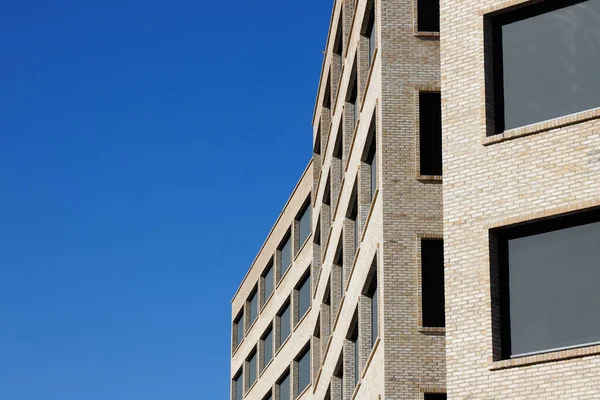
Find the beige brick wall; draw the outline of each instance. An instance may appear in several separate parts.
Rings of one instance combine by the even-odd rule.
[[[295,244],[295,255],[292,265],[277,283],[272,296],[267,299],[256,320],[248,329],[245,337],[238,347],[232,349],[230,376],[232,380],[243,366],[244,362],[259,343],[261,338],[271,324],[276,329],[276,316],[288,299],[292,301],[292,310],[298,306],[293,291],[304,275],[312,267],[313,253],[312,234],[301,248],[297,238],[298,230],[294,229],[295,219],[305,203],[306,199],[310,197],[313,183],[312,161],[308,166],[247,274],[232,301],[232,323],[246,302],[247,298],[260,280],[260,277],[271,260],[276,257],[277,249],[287,232],[292,228],[292,240]],[[262,400],[267,393],[274,388],[278,379],[289,369],[293,378],[296,371],[294,360],[311,340],[316,322],[317,313],[310,311],[296,324],[290,338],[277,350],[274,359],[260,373],[258,381],[247,393],[245,398]],[[274,329],[274,338],[277,330]]]
[[[383,37],[381,50],[382,86],[380,119],[383,217],[382,274],[383,317],[385,386],[385,399],[420,399],[424,389],[438,388],[443,391],[445,387],[444,331],[426,332],[420,329],[419,311],[420,307],[420,276],[419,235],[442,235],[442,188],[439,179],[418,180],[418,122],[417,104],[419,88],[439,88],[440,83],[439,63],[439,38],[434,35],[424,37],[415,35],[417,1],[381,0]]]
[[[444,234],[445,238],[448,390],[450,399],[600,399],[600,357],[598,348],[531,357],[519,362],[493,362],[490,283],[489,228],[600,204],[600,120],[593,118],[559,127],[565,120],[540,125],[537,130],[526,129],[490,139],[486,137],[483,13],[493,9],[501,9],[523,1],[481,0],[442,1],[441,42],[443,113],[444,193]],[[561,359],[564,355],[576,358]]]

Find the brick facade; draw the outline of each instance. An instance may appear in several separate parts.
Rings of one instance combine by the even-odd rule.
[[[243,308],[245,321],[249,324],[248,299],[258,284],[260,313],[239,346],[233,346],[231,360],[232,396],[235,400],[235,379],[254,348],[259,350],[259,378],[251,388],[245,376],[244,399],[278,398],[281,378],[289,372],[292,399],[425,399],[425,393],[447,393],[449,399],[600,399],[600,345],[500,361],[492,313],[494,289],[490,261],[489,229],[600,205],[600,112],[594,110],[490,136],[490,81],[484,18],[488,13],[527,3],[519,0],[441,0],[441,32],[419,32],[417,24],[418,0],[335,0],[313,121],[313,158],[232,301],[232,324]],[[421,260],[423,239],[444,239],[444,254],[446,327],[423,326]],[[419,92],[442,92],[443,131],[443,176],[425,176],[420,172],[419,113]],[[311,350],[311,383],[305,391],[298,387],[298,358],[309,345]],[[312,234],[305,244],[299,243],[298,214],[311,197]],[[295,289],[310,270],[311,306],[305,316],[298,315],[299,294]],[[294,262],[282,277],[279,247],[289,231],[293,245]],[[272,297],[262,299],[263,271],[273,262],[277,279]],[[265,366],[260,357],[265,350],[260,337],[273,326],[274,359]],[[290,339],[280,338],[281,320],[278,315],[289,302],[292,324]],[[371,284],[375,276],[378,295],[378,338],[373,338]],[[374,52],[371,59],[367,20],[370,10],[375,10]],[[356,100],[351,94],[356,81]]]

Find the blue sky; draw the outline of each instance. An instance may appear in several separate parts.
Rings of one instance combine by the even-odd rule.
[[[215,2],[178,0],[90,0],[0,1],[0,398],[14,400],[227,399],[229,389],[230,301],[311,155],[311,119],[332,3],[320,0],[291,3],[271,0]]]

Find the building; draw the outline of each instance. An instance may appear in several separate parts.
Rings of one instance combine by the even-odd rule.
[[[600,398],[600,223],[600,77],[600,1],[519,0],[335,0],[313,121],[314,156],[232,301],[231,399],[324,399],[565,399]]]
[[[598,66],[600,62],[600,1],[442,0],[441,50],[443,113],[444,209],[446,300],[447,387],[450,399],[600,399],[600,253],[597,246],[600,241],[600,107]]]

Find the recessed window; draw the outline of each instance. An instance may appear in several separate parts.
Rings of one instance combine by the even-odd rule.
[[[377,270],[377,262],[375,258],[371,267],[366,286],[366,290],[364,291],[364,295],[369,299],[370,305],[370,314],[371,336],[371,347],[373,347],[378,337],[378,293]]]
[[[310,385],[311,381],[311,359],[310,346],[301,354],[297,360],[297,366],[298,370],[297,379],[298,394],[300,394]]]
[[[418,0],[418,31],[423,32],[440,32],[440,0]]]
[[[373,116],[370,128],[367,141],[367,145],[363,156],[363,160],[368,171],[370,183],[369,182],[371,199],[373,199],[377,188],[377,153],[376,130],[376,118],[374,114]]]
[[[246,361],[247,365],[248,377],[248,386],[247,390],[249,390],[253,385],[256,381],[257,377],[258,364],[257,363],[256,351],[254,351]]]
[[[600,64],[600,41],[597,33],[600,8],[600,0],[576,1],[565,1],[549,0],[513,10],[488,16],[486,35],[491,36],[492,49],[486,50],[486,54],[493,59],[493,83],[495,130],[492,134],[600,107],[600,76],[597,69]]]
[[[286,372],[283,377],[279,380],[277,384],[278,388],[278,400],[291,400],[291,384],[290,379],[289,372]]]
[[[351,351],[354,358],[354,387],[358,384],[360,377],[360,359],[359,332],[357,320],[357,316],[355,316],[355,322],[353,322],[353,326],[349,335],[349,339],[352,343],[352,347]]]
[[[337,383],[336,388],[334,392],[338,396],[331,396],[338,400],[345,400],[344,391],[344,369],[343,358],[341,355],[338,364],[334,372],[334,380]]]
[[[284,343],[286,339],[290,336],[291,332],[291,317],[290,306],[289,301],[280,311],[278,315],[279,321],[279,334],[280,344]]]
[[[358,250],[360,237],[358,214],[358,191],[356,185],[354,186],[349,207],[347,217],[351,223],[351,231],[354,247],[354,254]]]
[[[333,168],[337,170],[337,175],[340,183],[343,179],[344,172],[343,159],[343,133],[342,124],[340,124],[337,135],[333,152]],[[338,194],[341,188],[338,182]]]
[[[281,275],[282,277],[291,265],[292,261],[292,254],[291,235],[288,233],[287,237],[284,240],[279,247],[281,264]]]
[[[444,268],[443,241],[440,239],[421,239],[421,272],[422,294],[422,323],[424,327],[445,327],[445,308],[444,285]]]
[[[237,400],[242,400],[244,392],[243,391],[243,379],[242,370],[240,370],[237,374],[233,381],[233,388],[232,399]]]
[[[447,399],[447,395],[444,393],[425,393],[424,396],[424,400],[445,400]]]
[[[339,240],[333,262],[333,266],[336,270],[338,276],[339,281],[338,283],[342,294],[345,292],[346,276],[346,272],[344,268],[343,238]],[[343,237],[343,235],[340,236]]]
[[[420,166],[420,175],[427,175],[442,176],[442,121],[441,98],[440,93],[430,92],[419,92],[419,136]]]
[[[338,86],[341,75],[341,71],[343,67],[343,11],[338,20],[337,27],[336,36],[333,49],[333,60],[336,64],[337,68],[336,74],[337,78],[335,85]]]
[[[274,273],[272,263],[271,262],[263,274],[262,278],[263,284],[263,301],[267,301],[273,292],[274,288]]]
[[[375,5],[373,0],[371,0],[367,6],[367,10],[365,14],[365,23],[362,34],[367,38],[368,42],[368,56],[369,66],[372,64],[373,58],[376,46],[376,40],[375,17]]]
[[[311,305],[310,274],[304,277],[296,289],[297,293],[298,305],[298,321],[307,313]]]
[[[583,212],[492,230],[490,234],[493,285],[492,290],[499,287],[499,293],[493,293],[494,327],[501,338],[503,359],[600,344],[600,291],[597,286],[600,280],[600,209]],[[500,308],[499,325],[496,310]]]
[[[256,288],[248,299],[249,316],[250,318],[249,327],[251,326],[256,319],[258,315],[258,298],[257,291]]]
[[[262,399],[265,400],[272,400],[272,394],[269,390],[269,393]]]
[[[311,205],[309,200],[300,214],[297,219],[298,223],[299,233],[299,243],[300,247],[302,246],[310,235],[311,231]]]
[[[273,339],[273,331],[271,327],[269,328],[262,338],[263,359],[262,363],[263,367],[269,364],[273,357],[274,344]]]
[[[244,326],[244,313],[243,309],[242,309],[234,321],[234,325],[233,329],[234,335],[234,348],[236,348],[241,342],[244,337],[245,333]]]
[[[352,112],[352,120],[353,128],[355,128],[358,122],[359,115],[358,92],[358,86],[356,68],[355,66],[352,73],[351,84],[349,87],[347,94],[347,102],[351,108]]]

